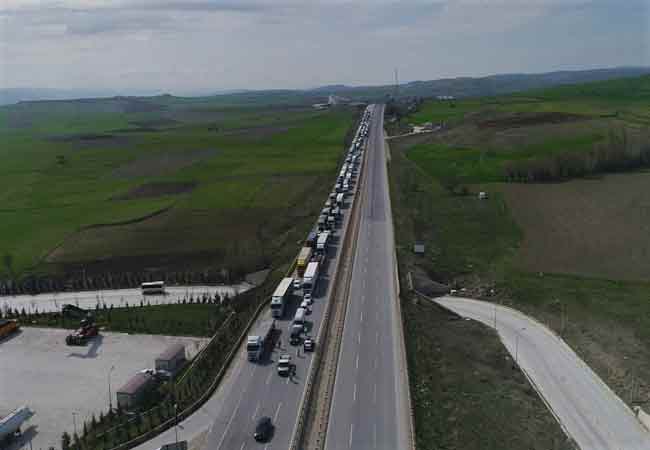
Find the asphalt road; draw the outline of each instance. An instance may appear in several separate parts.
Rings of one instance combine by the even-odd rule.
[[[564,341],[546,327],[521,313],[510,308],[476,300],[454,297],[441,297],[437,302],[461,315],[481,322],[497,329],[501,339],[565,429],[583,450],[650,450],[650,434],[644,430],[631,411],[622,401],[573,351]]]
[[[407,392],[408,387],[402,362],[399,329],[401,322],[397,308],[394,259],[394,242],[383,130],[383,106],[375,106],[369,137],[365,192],[360,192],[364,199],[347,309],[325,447],[329,450],[354,449],[381,449],[392,450],[409,448],[409,436]]]
[[[122,289],[95,291],[65,292],[33,295],[0,296],[0,308],[24,309],[29,312],[53,312],[60,311],[63,304],[70,303],[86,309],[94,309],[97,304],[118,307],[123,306],[127,303],[131,305],[139,304],[142,299],[152,305],[174,303],[178,300],[192,296],[196,298],[205,294],[212,296],[216,293],[232,296],[250,289],[252,285],[245,283],[231,286],[166,286],[167,295],[148,295],[143,297],[140,289]]]
[[[306,377],[312,363],[312,353],[303,353],[302,346],[294,347],[288,344],[288,327],[301,298],[295,295],[283,319],[277,322],[281,332],[279,339],[283,348],[275,348],[266,360],[260,364],[246,361],[244,346],[239,351],[229,375],[230,382],[226,384],[227,392],[219,388],[217,395],[222,398],[221,404],[213,414],[204,448],[212,450],[240,450],[254,448],[285,450],[289,447],[295,429],[300,402],[304,394]],[[333,287],[330,282],[333,278],[339,258],[339,243],[343,241],[343,234],[349,222],[349,208],[353,197],[349,195],[343,208],[344,218],[341,225],[335,232],[329,248],[327,261],[320,275],[308,321],[309,335],[316,336],[320,335],[322,317]],[[267,444],[256,443],[252,437],[256,420],[263,415],[271,417],[275,428],[273,437]],[[295,367],[295,375],[290,378],[280,377],[277,373],[277,361],[283,353],[291,354]],[[318,338],[315,345],[319,345]]]

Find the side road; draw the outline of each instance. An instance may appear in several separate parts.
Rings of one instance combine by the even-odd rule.
[[[562,339],[546,327],[533,319],[511,308],[473,299],[447,296],[432,300],[464,317],[476,320],[496,329],[501,340],[564,429],[582,450],[650,450],[650,435],[640,424],[631,410],[578,356]]]

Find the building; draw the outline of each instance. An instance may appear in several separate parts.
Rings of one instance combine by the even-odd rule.
[[[166,350],[155,359],[155,367],[156,371],[166,371],[172,374],[185,364],[186,360],[185,346],[180,343],[176,343],[167,348]]]
[[[154,378],[150,373],[137,373],[125,384],[119,389],[116,394],[118,407],[122,408],[124,410],[131,410],[135,408],[142,399],[145,393],[153,386]]]

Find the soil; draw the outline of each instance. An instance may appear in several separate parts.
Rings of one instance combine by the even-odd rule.
[[[609,279],[650,281],[650,241],[648,237],[648,228],[650,221],[650,202],[646,194],[650,185],[650,172],[643,173],[615,174],[592,180],[579,180],[554,184],[509,184],[501,186],[513,217],[525,233],[518,257],[522,269],[535,272],[564,273]]]
[[[581,115],[557,112],[544,112],[540,113],[518,113],[494,119],[477,121],[477,124],[480,129],[490,128],[497,129],[506,129],[510,128],[544,124],[554,124],[591,119],[591,117]]]
[[[190,192],[196,188],[197,184],[196,182],[151,182],[133,188],[124,194],[114,197],[110,200],[131,200],[145,198],[152,198],[169,195],[178,195]]]

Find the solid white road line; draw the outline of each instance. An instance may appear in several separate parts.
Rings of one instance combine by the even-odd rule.
[[[352,424],[350,425],[349,442],[349,448],[352,448],[352,441],[354,426],[354,424]]]
[[[276,425],[277,423],[279,414],[282,404],[282,402],[279,402],[279,403],[274,416],[274,421]]]

